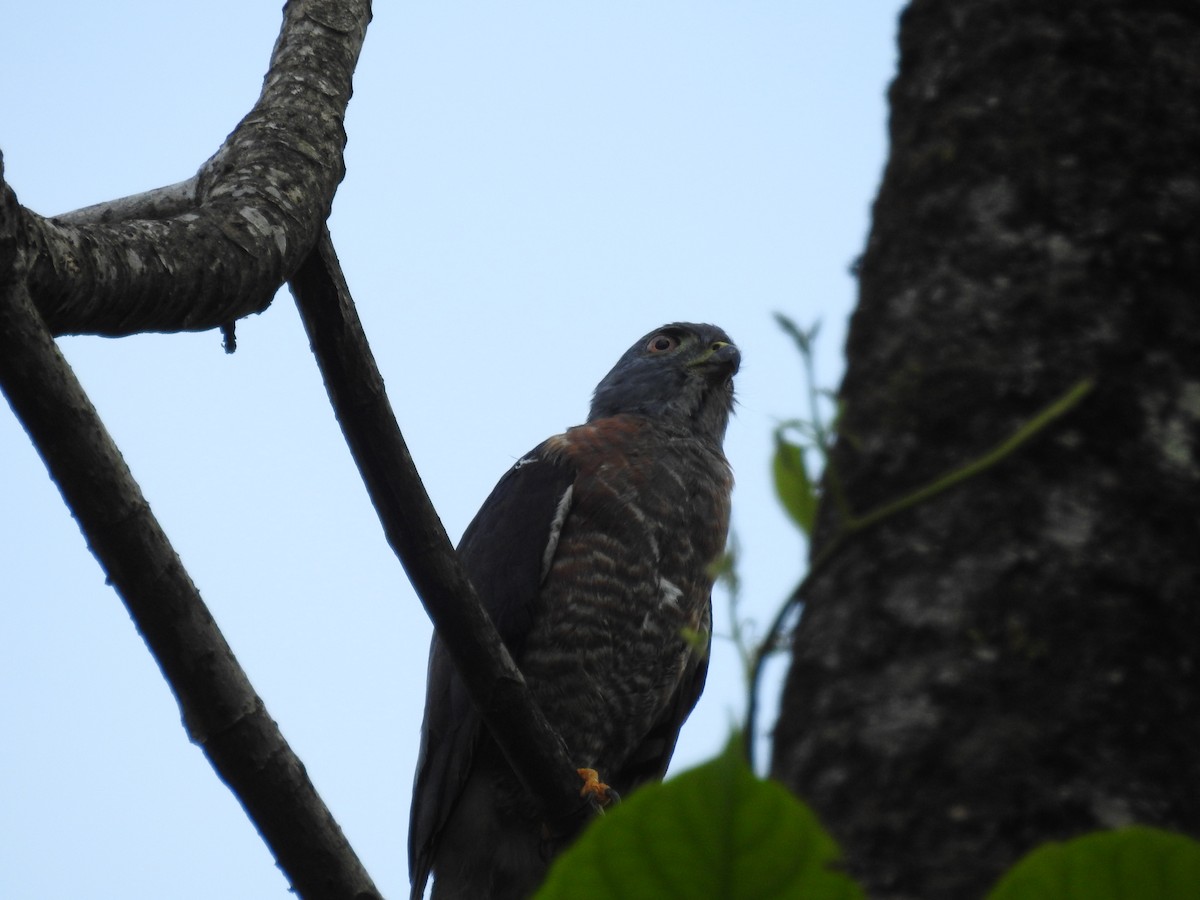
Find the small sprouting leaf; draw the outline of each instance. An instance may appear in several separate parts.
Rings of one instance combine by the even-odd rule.
[[[732,741],[723,755],[666,783],[646,786],[592,824],[578,842],[555,862],[536,900],[660,900],[667,897],[700,900],[803,898],[807,900],[863,900],[862,890],[845,874],[835,869],[840,851],[809,810],[777,783],[755,778],[741,758],[738,741]]]
[[[1200,892],[1200,842],[1179,834],[1142,826],[1136,826],[1114,831],[1091,833],[1064,843],[1047,843],[1029,853],[1006,874],[988,896],[987,900],[1146,900],[1194,900]]]
[[[774,318],[781,329],[791,337],[796,344],[801,354],[806,357],[812,353],[812,346],[819,332],[820,322],[815,322],[809,330],[805,331],[798,326],[791,318],[780,312],[774,312]]]
[[[803,447],[790,441],[783,435],[782,430],[777,430],[775,435],[776,447],[772,465],[776,492],[784,508],[806,536],[811,536],[815,521],[818,502],[818,495],[808,472]]]

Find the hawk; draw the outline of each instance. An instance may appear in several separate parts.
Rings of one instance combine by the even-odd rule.
[[[633,344],[596,388],[587,422],[548,439],[509,468],[464,533],[458,551],[467,573],[539,705],[578,766],[593,769],[621,795],[665,773],[681,727],[703,690],[711,628],[712,565],[726,547],[733,476],[721,446],[733,403],[733,381],[741,356],[724,331],[712,325],[677,323],[661,327]],[[434,900],[520,900],[535,891],[563,840],[551,840],[533,799],[526,794],[483,724],[443,644],[435,634],[430,653],[425,710],[410,819],[409,858],[413,900],[420,900],[432,870]]]

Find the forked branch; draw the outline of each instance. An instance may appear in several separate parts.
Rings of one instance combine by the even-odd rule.
[[[23,281],[0,281],[0,385],[57,484],[102,568],[127,608],[179,702],[188,732],[244,806],[296,890],[305,898],[379,897],[370,879],[237,662],[95,410],[34,307]],[[0,229],[0,266],[12,255],[13,238]]]
[[[22,208],[17,230],[29,293],[52,334],[98,334],[117,336],[150,331],[168,332],[212,329],[263,309],[313,246],[344,173],[344,115],[351,91],[351,79],[371,14],[368,0],[289,0],[259,101],[192,181],[56,218],[45,218]]]

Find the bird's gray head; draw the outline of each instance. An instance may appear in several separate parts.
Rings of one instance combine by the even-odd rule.
[[[708,324],[676,323],[661,327],[643,337],[628,350],[595,389],[589,421],[619,414],[645,415],[668,423],[677,424],[721,442],[733,404],[733,376],[740,366],[740,352],[723,330]]]

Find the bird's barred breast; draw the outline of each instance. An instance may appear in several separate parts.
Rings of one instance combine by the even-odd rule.
[[[679,682],[692,647],[683,634],[710,628],[711,563],[722,552],[729,519],[730,470],[719,448],[713,443],[659,429],[651,420],[619,415],[577,427],[548,442],[547,451],[568,455],[577,468],[570,512],[537,600],[534,622],[519,663],[541,707],[567,743],[573,759],[603,772],[620,766],[624,750],[635,747],[661,713]]]

